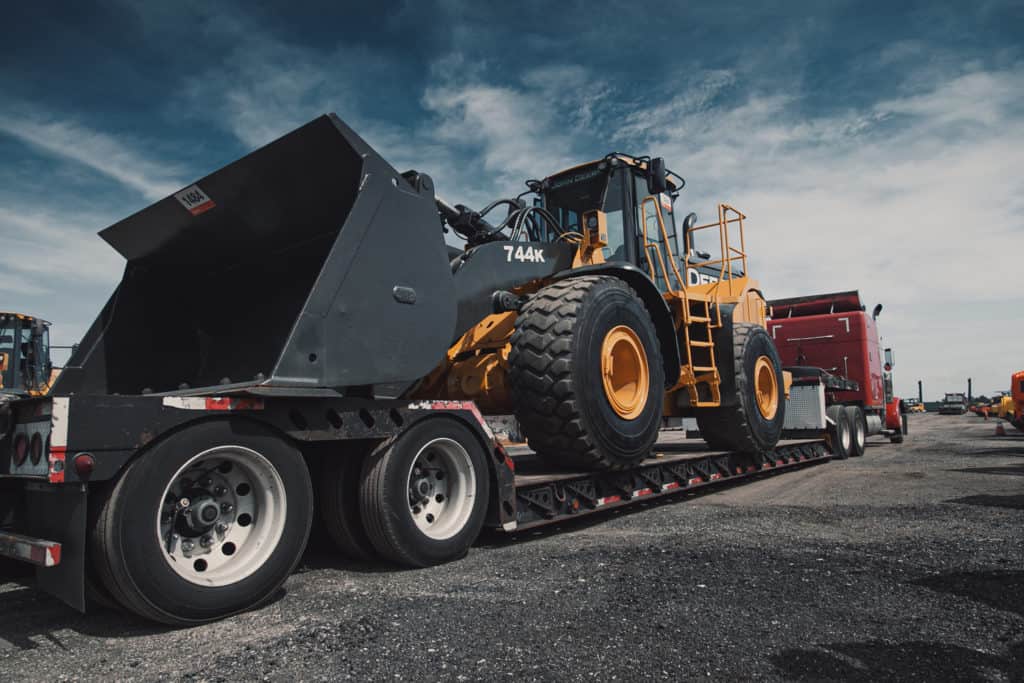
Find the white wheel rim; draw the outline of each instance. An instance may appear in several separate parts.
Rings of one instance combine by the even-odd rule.
[[[178,470],[165,490],[157,512],[156,532],[165,560],[178,575],[194,584],[212,587],[232,585],[251,575],[266,563],[282,537],[286,519],[287,501],[282,480],[275,467],[260,453],[242,446],[224,445],[198,453]]]
[[[866,441],[866,431],[863,423],[859,419],[855,421],[855,436],[857,445],[859,449],[863,449]]]
[[[844,451],[849,451],[851,443],[851,435],[849,429],[844,429],[846,430],[841,430],[842,432],[840,440]]]
[[[473,510],[476,482],[474,467],[466,449],[456,441],[448,438],[437,438],[424,445],[413,460],[408,477],[408,497],[410,514],[418,529],[426,536],[434,540],[444,540],[454,537],[465,527]]]

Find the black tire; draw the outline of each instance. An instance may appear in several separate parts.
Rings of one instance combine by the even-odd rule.
[[[320,514],[326,531],[339,551],[348,559],[360,562],[370,562],[378,556],[363,524],[359,496],[364,455],[356,452],[325,455],[318,485],[318,498]]]
[[[649,455],[660,430],[664,389],[664,371],[656,330],[648,312],[633,290],[619,278],[604,276],[580,276],[551,284],[534,294],[519,313],[511,340],[508,377],[516,417],[531,448],[550,462],[572,468],[595,469],[621,469],[635,464]],[[609,331],[618,326],[627,326],[642,344],[648,368],[648,388],[645,402],[636,417],[626,420],[613,409],[603,387],[601,358],[602,346]]]
[[[695,414],[701,436],[712,449],[749,453],[761,453],[773,449],[780,439],[785,418],[785,404],[781,361],[773,342],[765,329],[757,325],[737,322],[733,327],[733,346],[734,384],[736,395],[729,404],[718,408],[696,409]],[[765,418],[757,404],[754,375],[757,359],[763,356],[767,357],[775,375],[777,393],[777,409],[771,418]],[[719,358],[719,364],[724,363],[727,359]]]
[[[852,427],[849,415],[844,406],[834,405],[827,408],[826,415],[831,421],[827,428],[826,434],[830,450],[834,459],[843,460],[849,457],[852,444]]]
[[[255,607],[271,597],[294,570],[305,548],[313,515],[313,494],[308,470],[299,450],[265,427],[245,420],[218,420],[196,424],[163,439],[129,465],[100,504],[99,513],[90,535],[90,551],[104,587],[117,602],[144,618],[172,625],[190,625],[208,622]],[[260,454],[281,479],[284,499],[283,525],[280,536],[267,558],[249,575],[225,586],[204,586],[187,580],[172,568],[155,527],[168,485],[194,457],[218,446],[242,447]]]
[[[863,456],[866,450],[866,432],[867,428],[865,415],[861,407],[853,405],[854,406],[845,406],[851,428],[851,440],[850,457],[858,457]]]
[[[890,438],[890,442],[896,444],[901,444],[904,440],[904,436],[908,431],[908,421],[905,415],[900,415],[901,423],[901,427],[895,430]]]
[[[364,525],[371,543],[381,556],[398,564],[413,567],[433,566],[463,557],[479,534],[484,522],[488,501],[490,474],[485,451],[472,431],[455,420],[444,418],[433,418],[421,421],[396,437],[383,443],[368,456],[363,465],[360,489],[360,506]],[[461,447],[460,458],[463,453],[473,474],[473,486],[465,489],[473,495],[468,515],[457,525],[449,537],[433,539],[417,526],[410,500],[410,486],[413,469],[419,455],[433,444],[445,443],[437,440],[449,440]]]

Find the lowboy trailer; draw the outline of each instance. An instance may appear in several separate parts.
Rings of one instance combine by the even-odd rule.
[[[414,524],[390,529],[405,565],[425,566],[462,556],[483,526],[512,532],[682,492],[829,459],[831,454],[821,436],[824,426],[824,388],[818,387],[800,399],[810,404],[811,418],[787,431],[798,438],[780,441],[773,450],[755,454],[711,450],[700,440],[660,442],[643,462],[624,470],[591,472],[555,468],[523,447],[501,445],[473,402],[236,396],[44,397],[15,407],[14,443],[28,445],[25,457],[0,463],[0,555],[35,565],[38,587],[84,612],[90,604],[125,604],[144,617],[175,624],[201,623],[253,607],[269,597],[301,558],[315,501],[311,478],[295,477],[292,470],[316,474],[338,462],[342,467],[369,451],[408,454],[402,467],[424,466],[424,479],[412,482],[431,506],[452,502],[474,517],[448,536],[418,538]],[[121,547],[110,548],[119,564],[90,548],[105,523],[91,498],[127,480],[114,478],[127,468],[129,475],[144,462],[149,470],[179,470],[160,510],[132,509]],[[364,547],[357,526],[368,521],[355,504],[355,488],[328,502],[324,493],[319,506],[336,511],[334,537],[349,535],[350,551]],[[241,566],[243,590],[232,596],[215,595],[235,553],[253,555]],[[195,570],[185,584],[161,581],[166,556]],[[385,511],[406,513],[411,502],[408,490],[381,491]],[[103,586],[131,581],[134,588],[114,600]],[[211,456],[190,465],[179,453],[187,443],[186,454],[205,453]],[[130,479],[145,498],[148,476]],[[262,530],[260,539],[252,539],[246,527]],[[789,407],[795,420],[808,411]],[[258,463],[272,461],[278,474]],[[271,564],[274,576],[261,578]],[[387,514],[375,518],[387,525]],[[465,503],[476,495],[485,500]]]

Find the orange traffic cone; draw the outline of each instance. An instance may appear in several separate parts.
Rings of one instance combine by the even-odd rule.
[[[1006,436],[1006,433],[1004,428],[1001,422],[997,424],[996,429],[995,435],[998,436]]]

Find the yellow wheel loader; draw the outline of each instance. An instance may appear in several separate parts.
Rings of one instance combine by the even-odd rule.
[[[34,317],[18,313],[0,312],[0,393],[16,396],[43,396],[47,394],[56,376],[50,357],[49,332],[50,323]]]
[[[59,385],[64,392],[119,393],[191,392],[210,385],[376,398],[469,399],[487,414],[515,414],[530,445],[544,458],[577,468],[622,468],[647,456],[665,417],[695,416],[707,443],[722,450],[763,452],[778,441],[784,420],[784,382],[778,354],[765,330],[766,301],[748,271],[741,212],[721,204],[716,221],[698,226],[693,212],[678,220],[677,198],[685,183],[662,160],[618,153],[526,183],[526,192],[475,211],[436,198],[430,176],[415,171],[397,172],[337,117],[328,114],[100,233],[128,259],[125,278],[80,348],[92,358],[72,357]],[[695,247],[697,234],[710,235],[718,251],[713,258]],[[460,237],[460,247],[447,245],[442,229]]]

